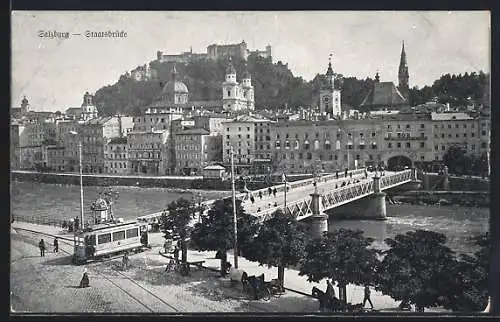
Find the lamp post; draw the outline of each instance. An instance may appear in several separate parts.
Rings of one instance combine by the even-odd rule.
[[[83,206],[84,208],[83,199],[83,185],[82,164],[82,142],[80,139],[78,144],[79,148],[79,164],[80,184],[80,226],[83,231],[84,227],[84,213]],[[77,137],[78,133],[74,131],[70,131],[70,135],[71,134]]]
[[[286,215],[287,211],[287,181],[285,172],[283,172],[282,176],[282,180],[284,183],[284,212]]]
[[[235,182],[234,167],[234,155],[233,148],[232,145],[230,149],[231,159],[231,170],[232,192],[233,213],[234,229],[234,268],[237,269],[238,267],[238,242],[237,225],[236,204]]]

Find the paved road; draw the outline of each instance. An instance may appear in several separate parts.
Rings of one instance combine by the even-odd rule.
[[[266,191],[261,200],[257,195],[253,204],[250,200],[245,201],[243,206],[247,212],[257,214],[259,208],[263,211],[270,208],[274,208],[276,203],[278,207],[284,207],[284,192],[278,192],[274,198],[274,195],[269,196]],[[374,172],[368,172],[368,177],[366,179],[364,174],[353,175],[353,178],[343,179],[345,178],[334,179],[327,182],[320,182],[317,184],[318,192],[322,194],[328,191],[334,190],[336,185],[340,188],[343,182],[348,182],[352,183],[356,180],[365,181],[372,180],[376,173]],[[308,185],[291,189],[287,193],[287,204],[306,198],[310,198],[310,194],[314,193],[314,185],[310,184]],[[389,175],[395,172],[385,171],[385,175]]]

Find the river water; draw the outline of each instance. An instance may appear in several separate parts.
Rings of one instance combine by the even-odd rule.
[[[475,249],[467,239],[472,236],[489,230],[489,218],[490,212],[488,208],[474,208],[453,206],[403,205],[387,205],[387,212],[388,220],[384,221],[356,220],[329,220],[329,230],[341,228],[362,229],[366,236],[374,238],[374,246],[384,248],[384,238],[391,238],[398,234],[417,229],[431,230],[445,234],[448,240],[448,246],[458,253],[472,253]],[[51,216],[55,218],[68,220],[79,215],[80,199],[79,186],[47,184],[23,182],[11,182],[11,210],[15,218],[26,216]],[[188,191],[181,192],[169,189],[159,188],[116,187],[112,188],[119,193],[119,197],[115,203],[115,216],[127,219],[134,219],[139,216],[161,211],[168,203],[181,197],[189,199],[194,197],[200,198],[198,190],[194,192]],[[90,203],[96,199],[103,188],[85,186],[84,191],[84,210],[86,217],[90,216]],[[231,193],[207,192],[201,192],[201,196],[207,200]]]

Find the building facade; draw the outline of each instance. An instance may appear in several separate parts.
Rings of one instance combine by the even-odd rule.
[[[175,167],[175,173],[187,175],[201,175],[203,168],[217,161],[221,162],[221,136],[210,135],[208,130],[201,128],[193,128],[180,131],[175,135],[175,158],[176,162]]]
[[[127,136],[128,142],[128,157],[130,172],[128,173],[136,174],[161,175],[165,174],[165,164],[169,161],[165,159],[168,157],[166,146],[167,136],[167,132],[163,130],[159,131],[153,131],[143,132],[134,131]]]
[[[104,173],[111,174],[129,174],[128,155],[128,146],[127,137],[116,137],[108,140],[104,148]]]
[[[255,118],[245,115],[236,118],[232,121],[222,123],[224,124],[223,147],[223,162],[228,165],[231,163],[231,147],[233,148],[234,162],[237,167],[237,171],[240,172],[242,168],[250,168],[255,158]]]

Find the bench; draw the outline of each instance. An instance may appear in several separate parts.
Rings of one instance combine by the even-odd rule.
[[[199,268],[202,268],[202,264],[206,262],[203,260],[202,260],[200,261],[187,262],[187,264],[191,266],[191,265],[195,266]]]

